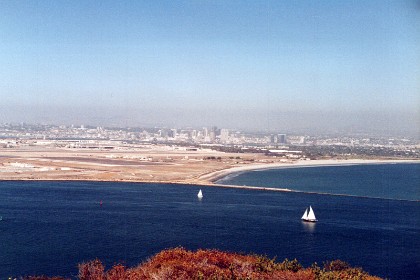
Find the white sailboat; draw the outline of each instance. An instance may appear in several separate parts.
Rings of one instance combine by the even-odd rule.
[[[200,189],[197,195],[197,196],[199,199],[203,198],[203,195],[201,189]]]
[[[316,222],[318,221],[315,216],[314,212],[311,206],[309,206],[309,209],[307,208],[304,213],[301,219],[304,221],[311,222]]]

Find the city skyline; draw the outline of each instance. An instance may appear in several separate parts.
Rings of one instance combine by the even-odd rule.
[[[418,136],[419,120],[419,21],[419,9],[417,1],[373,1],[339,2],[333,1],[311,2],[281,1],[155,1],[147,2],[127,1],[120,3],[106,1],[86,3],[82,1],[0,1],[0,79],[0,119],[4,122],[27,122],[132,126],[153,124],[171,126],[212,126],[284,131],[299,130],[329,131],[334,130],[381,131],[385,134],[405,133]]]

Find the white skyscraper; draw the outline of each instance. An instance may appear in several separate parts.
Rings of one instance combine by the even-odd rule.
[[[220,134],[220,140],[223,142],[227,142],[229,139],[229,130],[227,129],[221,129]]]

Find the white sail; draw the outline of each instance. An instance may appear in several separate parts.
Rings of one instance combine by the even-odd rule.
[[[307,219],[312,221],[316,221],[316,218],[313,210],[310,205],[309,210],[309,212],[307,216]]]
[[[301,219],[307,219],[308,215],[308,209],[306,208],[304,213]]]
[[[197,198],[203,198],[203,195],[201,189],[200,189],[197,196],[199,197]]]
[[[311,206],[310,205],[308,210],[308,208],[306,208],[304,213],[301,219],[305,221],[312,222],[316,222],[317,220],[315,216],[314,212]]]

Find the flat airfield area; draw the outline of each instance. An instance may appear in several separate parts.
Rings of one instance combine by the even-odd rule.
[[[0,148],[0,180],[80,180],[113,181],[156,182],[191,183],[211,183],[212,176],[202,177],[214,172],[252,164],[270,164],[277,163],[281,160],[261,154],[249,153],[228,153],[220,152],[209,149],[195,149],[164,145],[139,145],[137,146],[121,147],[110,150],[102,149],[76,148],[64,148],[45,146],[25,146],[9,148]]]
[[[21,146],[10,148],[0,148],[0,180],[75,180],[98,181],[120,181],[201,184],[211,185],[216,180],[231,173],[257,169],[289,167],[302,167],[306,166],[362,164],[401,162],[404,160],[365,160],[361,159],[341,160],[307,160],[287,159],[279,157],[267,156],[261,153],[226,153],[203,148],[190,148],[156,144],[152,145],[129,145],[110,149],[69,148],[46,146]],[[408,163],[414,160],[407,160]]]

